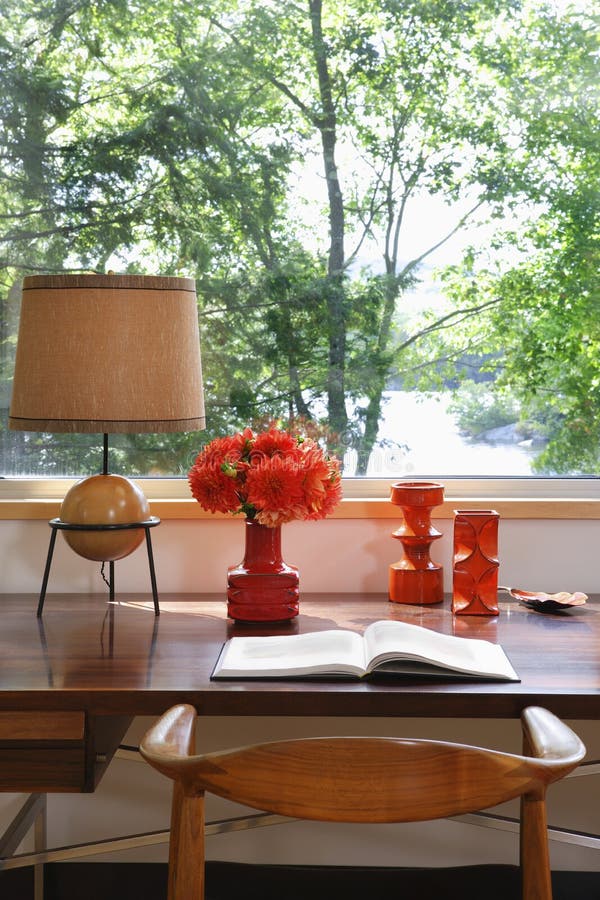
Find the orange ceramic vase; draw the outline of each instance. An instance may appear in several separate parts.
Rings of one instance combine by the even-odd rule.
[[[281,526],[267,527],[247,518],[245,525],[245,551],[242,563],[228,569],[228,615],[239,622],[274,622],[294,618],[299,613],[299,574],[297,568],[286,564],[282,559],[281,546]]]
[[[391,487],[391,502],[401,508],[404,519],[402,525],[393,533],[393,537],[401,541],[405,556],[389,567],[389,599],[393,602],[412,604],[431,604],[443,601],[443,568],[430,560],[430,545],[443,535],[431,525],[431,510],[443,502],[444,488],[442,484],[435,482],[398,482]]]
[[[455,510],[454,532],[453,582],[452,611],[457,614],[484,615],[498,615],[498,526],[499,516],[496,510]]]

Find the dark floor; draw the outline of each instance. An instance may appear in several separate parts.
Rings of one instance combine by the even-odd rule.
[[[360,900],[372,900],[378,896],[394,900],[426,900],[430,898],[454,900],[520,900],[519,872],[516,867],[489,865],[432,869],[400,869],[349,867],[327,867],[251,866],[240,864],[212,862],[207,867],[207,900]],[[119,863],[56,863],[45,866],[45,900],[162,900],[166,897],[167,867],[163,864]],[[553,876],[554,900],[600,900],[600,873],[556,872]],[[33,900],[32,870],[18,869],[0,872],[0,900]]]

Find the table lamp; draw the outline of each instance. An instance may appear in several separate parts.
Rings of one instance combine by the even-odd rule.
[[[146,538],[156,615],[159,611],[149,529],[160,521],[149,515],[149,505],[141,489],[128,479],[108,472],[108,433],[192,432],[205,426],[195,282],[188,278],[130,275],[62,274],[24,277],[9,426],[13,429],[40,432],[103,433],[103,472],[76,483],[64,498],[59,518],[51,520],[51,538],[38,611],[41,615],[57,530],[62,530],[69,547],[85,558],[110,563],[110,595],[114,599],[114,561],[130,554]]]

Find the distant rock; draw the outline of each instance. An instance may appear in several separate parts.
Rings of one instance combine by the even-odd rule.
[[[492,444],[515,444],[526,449],[543,446],[547,443],[547,439],[541,435],[536,433],[531,433],[525,438],[523,431],[518,427],[517,422],[503,426],[493,428],[481,433],[477,440]]]
[[[517,444],[522,441],[522,434],[518,431],[516,423],[509,424],[490,429],[484,432],[479,436],[479,440],[482,440],[488,443],[498,443]]]

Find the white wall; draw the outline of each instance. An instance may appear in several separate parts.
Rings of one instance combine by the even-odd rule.
[[[402,556],[401,545],[390,536],[401,520],[390,519],[355,519],[295,522],[282,527],[282,547],[285,560],[301,569],[301,591],[387,592],[388,566]],[[530,589],[600,592],[600,520],[501,520],[499,530],[500,583]],[[243,520],[199,520],[166,520],[151,531],[159,592],[208,592],[224,590],[227,566],[238,563],[243,555]],[[45,521],[0,521],[0,566],[3,593],[39,592],[50,532]],[[105,589],[99,574],[99,565],[76,556],[58,535],[48,592],[101,591]],[[143,544],[135,553],[114,565],[117,590],[126,592],[149,591],[147,556]],[[444,567],[446,590],[451,590],[452,520],[433,521],[444,536],[432,546],[432,558]]]
[[[209,839],[209,853],[215,858],[251,861],[392,865],[444,865],[517,861],[517,836],[455,823],[444,822],[405,826],[333,826],[317,824],[294,824]],[[300,568],[301,591],[386,592],[388,565],[402,556],[400,545],[389,536],[397,524],[392,520],[331,520],[323,522],[290,524],[283,529],[284,559]],[[94,795],[54,795],[49,798],[50,840],[54,846],[168,827],[169,783],[144,765],[115,759]],[[600,591],[600,521],[503,521],[499,530],[500,583],[531,589]],[[479,743],[519,752],[519,727],[516,721],[432,720],[250,719],[203,719],[202,747],[225,747],[267,738],[324,733],[351,733],[410,734]],[[239,562],[243,553],[243,522],[239,520],[168,520],[152,531],[159,592],[224,591],[226,566]],[[0,526],[0,567],[3,593],[38,592],[50,533],[46,522],[1,521]],[[551,791],[550,822],[565,827],[600,833],[600,778],[578,777],[555,786]],[[104,590],[96,564],[78,558],[59,539],[48,592]],[[116,564],[116,591],[149,591],[146,555],[143,546],[130,557]],[[550,845],[554,868],[600,870],[600,853],[559,844]],[[451,520],[435,522],[444,535],[432,551],[433,558],[444,565],[447,591],[451,585]],[[588,758],[600,758],[600,722],[570,722],[588,745]],[[157,847],[93,859],[165,859],[166,848]],[[0,831],[10,820],[21,798],[16,795],[0,795]],[[134,723],[126,741],[135,744],[151,720],[139,718]],[[212,817],[225,816],[226,803],[214,801]]]

